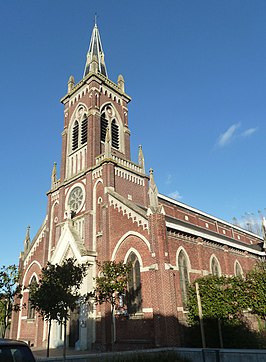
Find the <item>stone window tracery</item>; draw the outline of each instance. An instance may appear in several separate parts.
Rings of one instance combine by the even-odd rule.
[[[101,114],[101,141],[105,143],[106,137],[107,128],[109,128],[110,132],[111,140],[111,146],[116,149],[119,150],[121,146],[120,143],[120,128],[115,111],[110,105],[106,105],[103,110]]]

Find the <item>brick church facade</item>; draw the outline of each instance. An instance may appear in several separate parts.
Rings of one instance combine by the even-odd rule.
[[[24,289],[21,304],[28,305],[29,291],[27,287],[34,280],[38,281],[41,270],[48,262],[59,263],[66,258],[73,257],[80,263],[89,262],[90,268],[81,288],[84,293],[92,290],[98,262],[109,260],[133,262],[131,288],[134,292],[130,304],[116,311],[116,343],[131,343],[152,346],[183,345],[182,328],[186,320],[185,304],[188,284],[197,278],[211,273],[219,275],[236,275],[243,274],[252,267],[257,260],[265,256],[263,238],[163,195],[158,192],[152,170],[146,173],[142,148],[139,146],[138,163],[131,162],[130,152],[130,133],[128,121],[128,105],[130,98],[125,92],[125,82],[120,74],[116,84],[108,78],[99,31],[96,23],[93,29],[83,78],[77,83],[70,77],[68,83],[68,91],[61,101],[64,106],[64,126],[62,134],[62,154],[59,179],[55,164],[52,173],[51,188],[48,192],[48,205],[46,218],[32,241],[27,231],[20,259]],[[80,311],[72,314],[68,329],[68,346],[79,345],[81,349],[89,349],[95,344],[106,345],[110,340],[107,315],[108,309],[104,304],[100,306],[81,306]],[[47,325],[28,306],[12,317],[11,337],[31,342],[33,346],[45,346],[47,338]],[[51,347],[62,346],[63,333],[60,325],[52,325]]]

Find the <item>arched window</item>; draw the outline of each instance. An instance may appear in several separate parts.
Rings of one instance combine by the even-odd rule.
[[[34,319],[35,317],[35,309],[32,305],[31,301],[30,300],[30,291],[29,293],[28,305],[27,314],[27,318],[30,319]],[[29,289],[31,289],[31,286],[32,288],[35,283],[35,285],[37,284],[37,280],[35,276],[33,276],[31,280]]]
[[[133,314],[141,311],[142,307],[141,285],[140,268],[140,264],[138,259],[135,253],[131,252],[128,257],[127,262],[131,264],[132,268],[129,274],[128,289],[126,299],[127,309],[129,314]]]
[[[112,143],[112,147],[117,148],[115,149],[119,149],[119,129],[118,125],[117,125],[115,120],[113,118],[111,125],[111,131]]]
[[[235,275],[241,277],[243,276],[243,271],[241,266],[239,262],[237,261],[236,260],[235,267]]]
[[[78,148],[79,140],[79,126],[78,121],[75,121],[72,133],[72,151],[76,150]]]
[[[220,276],[220,266],[218,260],[214,257],[212,257],[211,262],[211,274],[215,276]]]
[[[85,144],[87,141],[87,133],[88,121],[87,117],[83,119],[81,125],[81,145]]]
[[[101,118],[101,141],[104,142],[105,142],[106,135],[106,131],[108,126],[108,119],[107,121],[105,113],[102,113]]]
[[[183,250],[181,250],[178,257],[178,265],[179,273],[180,285],[182,300],[184,306],[186,306],[187,300],[188,291],[189,283],[188,267],[187,258]]]

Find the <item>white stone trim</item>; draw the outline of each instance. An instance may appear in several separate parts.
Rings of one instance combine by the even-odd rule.
[[[144,308],[142,309],[143,313],[153,313],[153,308]]]
[[[217,236],[208,234],[204,232],[200,231],[198,231],[188,226],[177,225],[173,223],[169,222],[166,222],[166,227],[172,228],[172,229],[191,234],[202,238],[216,242],[223,245],[226,245],[233,248],[249,252],[249,253],[261,256],[265,256],[265,252],[263,250],[263,252],[250,248],[247,244],[247,246],[243,245],[239,245],[233,242],[225,240]]]
[[[144,186],[144,179],[129,171],[122,169],[119,167],[115,167],[115,175],[129,181],[138,185]]]
[[[135,236],[142,240],[146,245],[149,251],[151,250],[149,241],[141,234],[137,232],[133,231],[129,231],[123,235],[119,240],[116,245],[113,251],[111,258],[112,261],[114,261],[118,250],[121,245],[125,239],[129,236]]]
[[[121,202],[113,196],[109,194],[109,205],[114,207],[114,209],[118,209],[119,212],[122,212],[122,214],[127,216],[128,220],[129,219],[131,218],[133,223],[137,222],[138,226],[141,226],[143,230],[147,230],[148,228],[148,223],[147,219],[131,209],[131,208],[127,206],[123,203]]]
[[[135,248],[131,247],[127,252],[124,259],[124,263],[126,263],[129,256],[132,251],[135,255],[136,255],[138,259],[140,264],[140,269],[143,265],[142,259],[140,253]]]

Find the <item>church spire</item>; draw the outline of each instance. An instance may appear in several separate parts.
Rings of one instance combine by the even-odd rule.
[[[98,67],[97,71],[107,77],[108,77],[106,66],[104,60],[104,54],[101,42],[100,35],[95,16],[95,24],[92,33],[89,48],[87,55],[87,58],[83,77],[85,77],[89,72],[94,71],[94,67],[92,67],[92,63],[96,61],[98,63]]]

